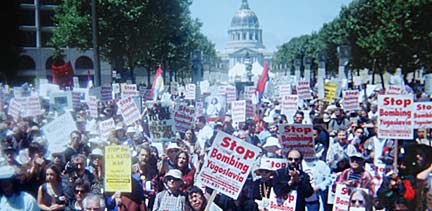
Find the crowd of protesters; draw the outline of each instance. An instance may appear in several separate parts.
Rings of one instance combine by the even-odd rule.
[[[262,151],[260,158],[285,158],[288,162],[288,167],[275,170],[258,160],[237,200],[218,193],[213,203],[223,210],[267,210],[270,192],[282,197],[292,190],[297,190],[296,210],[320,211],[330,211],[333,205],[328,202],[329,193],[335,192],[336,184],[340,183],[349,187],[362,188],[351,192],[349,203],[349,209],[376,210],[432,210],[432,190],[430,176],[432,172],[431,151],[431,128],[416,128],[413,140],[402,140],[382,139],[377,136],[377,93],[372,93],[361,105],[361,109],[354,112],[346,112],[336,98],[332,103],[316,99],[306,101],[292,117],[281,113],[281,102],[276,99],[266,98],[262,100],[253,116],[248,116],[244,123],[234,124],[229,111],[223,117],[209,118],[199,115],[184,133],[177,133],[172,142],[167,144],[162,151],[157,151],[148,129],[148,119],[155,114],[166,115],[158,101],[150,106],[143,104],[142,118],[133,125],[125,125],[117,111],[115,102],[99,103],[97,122],[113,117],[117,125],[106,142],[86,126],[91,119],[86,105],[72,112],[78,129],[70,134],[67,148],[47,152],[50,141],[46,139],[40,128],[54,118],[47,107],[42,116],[14,119],[2,112],[0,127],[2,154],[0,174],[0,209],[13,210],[147,210],[204,210],[212,190],[196,184],[196,179],[217,133],[221,131],[234,136],[259,147]],[[104,188],[104,147],[110,145],[126,145],[130,147],[132,158],[132,193],[106,192]],[[305,159],[299,151],[294,149],[286,152],[282,149],[278,126],[288,123],[312,124],[316,157]],[[396,160],[397,165],[388,169],[381,184],[377,184],[370,172],[365,169],[366,164],[385,164],[391,167]],[[183,102],[193,104],[188,101],[180,99],[172,102]]]

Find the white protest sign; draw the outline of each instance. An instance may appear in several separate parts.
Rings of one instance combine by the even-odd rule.
[[[249,118],[253,118],[255,113],[255,107],[252,101],[253,100],[246,100],[246,117]]]
[[[112,132],[115,128],[115,123],[113,119],[114,118],[110,118],[110,119],[103,121],[102,120],[99,124],[99,130],[101,135],[101,139],[106,141],[108,139]]]
[[[299,99],[298,95],[287,95],[282,98],[281,113],[286,115],[288,119],[293,116],[298,109],[299,105]]]
[[[275,171],[279,169],[288,167],[288,160],[284,158],[267,158],[263,157],[261,160],[261,163],[267,163],[265,166],[267,166],[271,168],[271,170]],[[260,164],[262,165],[264,164]]]
[[[283,84],[279,86],[279,95],[283,100],[284,95],[285,96],[291,95],[291,85],[289,84]]]
[[[337,185],[336,183],[335,199],[333,207],[333,211],[348,211],[348,208],[350,203],[349,201],[351,193],[357,188],[351,187],[347,187],[346,185],[340,184],[338,183]],[[359,188],[367,193],[369,193],[369,191],[367,189]]]
[[[113,93],[116,94],[120,93],[120,84],[116,83],[113,83],[112,85]]]
[[[119,100],[117,104],[119,108],[118,108],[123,118],[123,122],[127,125],[130,125],[140,119],[140,113],[137,106],[134,102],[131,97],[127,97],[120,100]]]
[[[432,102],[416,102],[413,107],[414,119],[413,117],[414,120],[413,125],[414,123],[414,128],[432,128]]]
[[[245,122],[246,118],[246,102],[245,100],[242,100],[238,101],[233,101],[231,107],[232,112],[231,113],[232,117],[232,121],[235,122]]]
[[[297,91],[297,95],[298,95],[300,99],[312,99],[311,91],[310,86],[310,85],[309,81],[298,81],[297,84],[297,88],[296,86]]]
[[[276,196],[272,188],[272,190],[270,196],[270,203],[266,208],[270,211],[282,211],[280,210],[289,211],[294,211],[296,210],[297,192],[295,191],[291,191],[287,196],[281,197]]]
[[[375,164],[371,163],[365,163],[365,171],[369,172],[372,176],[373,177],[372,182],[374,184],[375,190],[374,189],[375,193],[376,193],[380,187],[387,172],[392,170],[392,166],[391,165],[387,165],[383,163],[379,163]]]
[[[360,86],[362,82],[361,77],[359,76],[354,76],[353,78],[353,82],[354,86]]]
[[[70,138],[70,134],[74,131],[77,130],[76,124],[70,112],[65,112],[65,113],[60,116],[59,116],[51,122],[43,126],[41,129],[44,133],[49,143],[49,147],[60,146],[66,146],[69,142]]]
[[[209,153],[199,174],[197,180],[208,187],[216,190],[223,194],[236,200],[237,199],[248,176],[261,150],[261,149],[238,138],[222,132],[218,132]]]
[[[288,152],[292,149],[296,149],[306,158],[315,158],[315,154],[313,136],[313,125],[295,124],[287,124],[285,125],[279,125],[279,132],[281,135],[280,139],[282,147],[282,154],[286,154]]]
[[[40,115],[42,114],[42,110],[39,98],[38,96],[32,96],[28,97],[24,97],[18,98],[15,99],[21,103],[21,117],[30,117]]]
[[[187,105],[182,103],[180,104],[176,104],[175,110],[173,113],[174,125],[177,132],[181,132],[183,133],[187,131],[185,130],[192,128],[192,123],[194,119],[195,112],[195,108],[187,106]]]
[[[204,102],[200,101],[196,101],[198,102],[195,102],[195,117],[203,116],[204,114]]]
[[[58,92],[60,91],[60,89],[58,85],[54,84],[40,84],[39,87],[39,96],[44,97],[49,97],[51,93]]]
[[[90,117],[94,118],[98,118],[98,101],[96,97],[97,96],[89,96],[89,99],[87,103],[88,107],[89,107]]]
[[[220,85],[222,86],[218,86],[218,95],[222,96],[226,95],[226,86]]]
[[[360,110],[359,97],[360,94],[358,90],[346,90],[344,91],[343,92],[343,107],[345,111],[351,111]]]
[[[201,81],[200,84],[200,90],[202,95],[206,93],[210,93],[210,85],[209,81],[205,80],[206,81]]]
[[[413,139],[413,119],[412,108],[414,104],[413,101],[413,95],[378,95],[378,137],[385,139]]]
[[[13,119],[17,120],[19,118],[20,112],[22,107],[21,102],[18,101],[14,98],[10,100],[8,108],[8,115],[9,115],[13,117]]]
[[[121,84],[121,97],[123,98],[132,97],[137,95],[140,93],[137,90],[137,85],[135,84]]]
[[[236,88],[233,86],[227,86],[226,89],[226,102],[228,103],[232,103],[230,102],[236,101],[237,97]]]
[[[196,96],[196,85],[194,84],[186,84],[186,88],[185,99],[190,100],[195,100]]]
[[[398,85],[388,85],[386,90],[386,94],[389,95],[397,95],[402,94],[402,87]]]
[[[252,100],[254,98],[256,90],[256,87],[252,86],[245,86],[244,91],[244,96],[245,100]]]

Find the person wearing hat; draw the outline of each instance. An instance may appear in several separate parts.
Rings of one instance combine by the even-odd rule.
[[[363,154],[358,152],[354,152],[349,155],[349,162],[350,168],[346,169],[342,173],[338,175],[334,184],[333,185],[333,193],[336,189],[336,184],[340,183],[349,186],[347,187],[361,188],[365,188],[369,190],[369,195],[373,195],[375,191],[375,186],[373,182],[373,178],[371,174],[364,169],[364,164],[365,162]]]
[[[266,138],[266,142],[265,143],[262,147],[264,150],[264,154],[263,156],[267,158],[283,158],[281,148],[282,148],[280,144],[278,139],[272,136]]]
[[[261,158],[260,166],[253,172],[258,176],[260,176],[260,178],[254,181],[253,184],[253,199],[256,200],[260,200],[260,202],[258,202],[258,206],[259,210],[263,210],[269,206],[270,200],[270,194],[272,191],[273,187],[272,183],[274,173],[274,169],[271,168],[271,164],[270,160],[262,159]]]
[[[166,174],[164,178],[164,182],[166,190],[159,192],[156,196],[155,202],[153,207],[153,211],[171,211],[184,210],[186,206],[186,199],[180,190],[180,188],[183,184],[182,175],[181,171],[177,169],[170,169]]]
[[[96,149],[93,149],[89,156],[90,161],[89,166],[88,168],[91,173],[93,173],[98,181],[101,182],[103,181],[104,167],[103,162],[104,154],[102,150],[98,148],[94,148]]]
[[[19,190],[18,186],[18,182],[16,178],[17,171],[14,167],[8,165],[0,166],[0,210],[17,211],[38,211],[40,210],[34,197],[30,194],[26,192]]]
[[[6,140],[3,140],[2,143],[2,153],[7,164],[8,165],[13,166],[17,168],[19,168],[23,165],[17,161],[16,157],[18,154],[18,149],[17,151],[15,142],[12,141],[10,142]],[[13,138],[13,135],[12,137],[9,138]],[[8,139],[8,137],[5,138]]]
[[[159,173],[160,175],[164,175],[166,173],[171,169],[175,169],[175,161],[178,154],[179,153],[182,151],[181,147],[176,144],[178,143],[171,142],[173,143],[169,143],[166,149],[166,154],[162,155],[163,159],[159,162],[158,167]]]

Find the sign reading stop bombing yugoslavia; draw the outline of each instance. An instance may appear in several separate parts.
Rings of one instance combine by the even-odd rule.
[[[414,123],[414,128],[432,128],[432,102],[416,102],[418,103],[414,103],[414,110],[413,108],[414,116],[414,120],[413,125]]]
[[[260,151],[259,148],[240,139],[222,132],[218,132],[214,142],[210,150],[208,159],[205,161],[201,171],[197,178],[199,182],[224,194],[234,199],[237,199],[256,159]]]
[[[413,114],[412,110],[414,104],[413,101],[413,95],[378,95],[378,137],[386,139],[413,139]]]
[[[131,159],[130,150],[128,146],[105,146],[105,163],[106,167],[105,174],[105,191],[110,192],[132,192],[131,179]]]

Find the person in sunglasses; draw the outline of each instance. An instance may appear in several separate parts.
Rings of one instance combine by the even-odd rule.
[[[166,190],[159,192],[156,197],[153,207],[153,211],[175,211],[184,210],[186,206],[186,197],[182,193],[180,189],[183,184],[182,176],[183,176],[181,171],[177,169],[171,169],[165,174],[164,181]]]
[[[371,198],[368,194],[368,193],[361,189],[357,189],[353,191],[350,196],[349,203],[348,211],[372,211],[372,202]]]
[[[304,211],[305,209],[306,203],[305,199],[311,196],[314,192],[310,182],[310,177],[302,170],[301,165],[302,160],[303,156],[298,150],[293,149],[288,152],[287,156],[288,162],[288,167],[277,170],[274,175],[272,185],[274,189],[275,194],[282,197],[288,195],[292,191],[297,191],[296,207],[296,211]]]

